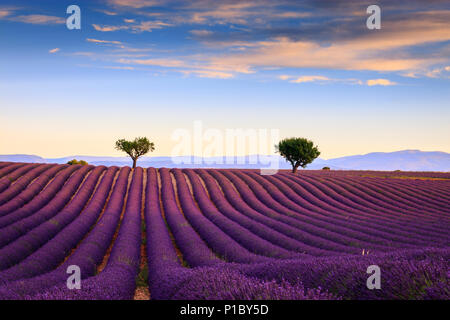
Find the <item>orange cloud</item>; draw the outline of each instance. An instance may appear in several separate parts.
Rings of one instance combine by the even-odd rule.
[[[280,67],[303,68],[318,68],[360,70],[389,71],[398,71],[412,69],[422,66],[427,63],[425,59],[403,58],[381,58],[368,56],[373,54],[372,50],[367,51],[362,48],[358,48],[358,44],[334,44],[328,47],[323,47],[316,43],[312,42],[295,42],[285,38],[261,42],[256,47],[239,54],[231,54],[211,57],[209,63],[227,66],[233,68],[238,65],[243,66],[247,69],[254,67]]]
[[[12,14],[12,11],[8,10],[0,10],[0,18],[3,18],[8,16]]]
[[[308,82],[325,81],[332,81],[330,78],[322,76],[302,76],[290,82],[295,83],[303,83]]]
[[[116,16],[117,14],[116,12],[105,10],[97,10],[97,11],[105,14],[111,16]]]
[[[230,2],[224,1],[198,2],[198,3],[193,2],[186,7],[193,10],[188,19],[181,17],[177,17],[180,21],[200,24],[207,23],[217,24],[230,23],[245,25],[255,23],[263,24],[263,21],[272,19],[276,17],[283,18],[303,17],[307,15],[307,13],[284,12],[277,12],[276,8],[277,2],[265,1],[258,0],[260,1],[234,1]]]
[[[118,59],[118,63],[139,65],[152,66],[171,68],[177,68],[179,72],[186,74],[194,74],[200,77],[217,78],[222,78],[222,79],[234,77],[234,73],[252,73],[252,71],[243,66],[236,65],[232,67],[219,64],[205,64],[200,61],[194,61],[192,57],[184,59],[168,59],[164,58],[146,59]]]
[[[378,86],[376,85],[383,86],[389,86],[396,85],[396,83],[391,81],[387,79],[370,79],[372,80],[367,80],[366,84],[369,86]]]
[[[102,26],[95,24],[92,25],[96,31],[105,32],[111,32],[121,30],[129,29],[129,27],[127,26]]]
[[[123,43],[119,41],[113,41],[103,40],[87,38],[86,41],[88,42],[100,44],[111,44],[120,45]]]
[[[371,42],[365,39],[356,39],[343,42],[336,42],[326,47],[311,41],[293,41],[287,38],[279,38],[274,40],[258,42],[254,47],[242,53],[221,55],[210,58],[210,63],[227,65],[231,67],[235,65],[244,65],[248,68],[257,67],[280,67],[303,68],[320,68],[354,70],[391,71],[401,71],[419,69],[442,61],[444,59],[434,56],[417,58],[403,54],[397,55],[389,54],[390,50],[384,46],[386,39],[375,39]],[[393,40],[389,42],[391,47],[397,42]],[[450,37],[440,37],[439,40],[450,39]],[[430,38],[426,37],[421,41],[428,42]],[[401,45],[395,44],[396,48],[403,49]],[[423,43],[416,39],[416,44]],[[409,37],[415,37],[411,33]],[[365,45],[370,42],[370,46]]]
[[[287,80],[291,78],[292,78],[292,76],[286,75],[280,75],[278,78],[282,80]]]
[[[131,26],[131,28],[133,31],[142,32],[147,31],[145,32],[150,32],[154,29],[162,29],[162,28],[171,26],[173,25],[160,21],[145,21],[138,24]]]
[[[248,69],[256,67],[324,68],[331,69],[382,71],[398,72],[423,69],[436,64],[444,63],[450,59],[444,54],[437,54],[425,56],[417,56],[407,53],[407,49],[412,46],[434,43],[442,43],[450,40],[450,29],[447,24],[450,19],[450,11],[438,11],[422,12],[412,16],[411,20],[389,21],[384,22],[381,30],[375,32],[368,30],[350,39],[338,39],[331,42],[327,47],[313,40],[302,40],[298,41],[285,37],[281,37],[259,42],[246,42],[243,52],[229,54],[229,53],[210,57],[207,63],[212,64],[221,64],[232,68],[237,65],[244,66]],[[237,42],[206,42],[206,46],[221,48],[233,48]]]
[[[52,54],[56,53],[61,50],[59,48],[55,48],[48,51],[50,52],[48,53]]]
[[[448,64],[448,55],[437,52],[429,55],[417,55],[408,49],[413,46],[444,42],[450,40],[450,29],[447,24],[450,19],[450,9],[439,11],[416,12],[409,18],[383,21],[381,30],[373,31],[364,29],[353,37],[331,39],[326,46],[314,39],[310,40],[299,40],[286,37],[277,37],[262,41],[243,41],[232,39],[228,41],[201,41],[209,49],[215,49],[214,53],[202,53],[181,58],[148,59],[119,61],[122,63],[147,65],[224,73],[233,75],[239,73],[252,73],[259,69],[276,68],[308,68],[346,70],[364,70],[384,72],[393,72],[413,76],[420,70],[428,70],[428,76],[432,76],[433,70],[437,65]],[[255,15],[259,11],[258,2],[247,2],[227,3],[221,2],[205,6],[193,3],[188,9],[194,10],[191,23],[208,23],[210,18],[216,19],[215,23],[244,20]],[[129,19],[130,24],[122,26],[104,26],[94,25],[95,30],[104,31],[129,30],[133,32],[140,32],[172,26],[172,24],[160,21],[147,21],[133,24]],[[265,17],[301,18],[309,14],[304,12],[278,11],[275,5],[269,5]],[[150,5],[157,1],[137,1],[132,5],[130,0],[109,1],[117,5],[141,8],[145,5]],[[343,81],[345,80],[316,78],[309,79],[304,76],[292,81],[298,83],[318,81]],[[189,32],[197,36],[206,36],[212,34],[210,30],[194,29]],[[358,79],[347,79],[346,82],[360,84]]]

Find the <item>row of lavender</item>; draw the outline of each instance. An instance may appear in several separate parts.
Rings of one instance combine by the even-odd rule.
[[[66,183],[47,210],[38,210],[37,218],[25,223],[23,237],[9,236],[1,249],[8,257],[0,269],[0,296],[4,298],[124,299],[131,298],[134,291],[134,279],[138,270],[140,238],[140,208],[145,206],[145,219],[147,227],[147,251],[149,267],[149,284],[153,298],[289,298],[293,299],[316,298],[431,298],[448,294],[446,255],[445,248],[438,252],[423,248],[429,246],[448,247],[448,188],[413,187],[419,194],[430,192],[434,195],[424,211],[420,210],[421,197],[415,201],[409,195],[411,189],[379,185],[401,199],[402,211],[386,200],[381,206],[372,195],[374,188],[361,182],[355,191],[354,181],[343,180],[336,183],[334,178],[326,184],[310,177],[300,179],[284,174],[263,178],[250,171],[183,170],[148,169],[144,206],[142,202],[142,169],[135,170],[126,205],[126,214],[120,224],[119,198],[125,201],[127,168],[122,169],[114,185],[110,201],[106,199],[118,168],[86,168],[84,173],[77,170]],[[382,252],[402,248],[412,249],[415,255],[398,252],[398,266],[414,266],[416,280],[399,279],[400,283],[411,293],[407,296],[390,283],[389,289],[378,295],[360,292],[355,296],[354,286],[361,286],[361,267],[369,262],[390,260]],[[69,291],[63,283],[66,267],[72,264],[81,265],[85,280],[81,291]],[[106,268],[98,276],[93,276],[111,241],[118,224],[120,229]],[[58,208],[63,201],[64,188],[71,186],[68,194],[74,194],[77,173],[85,178],[82,186],[64,209]],[[288,279],[280,278],[287,266],[299,266],[285,274],[295,275]],[[334,268],[330,280],[318,275],[328,268]],[[401,271],[396,264],[387,265],[388,275]],[[47,189],[62,175],[63,171],[38,195],[49,193]],[[38,224],[43,218],[55,216],[57,220]],[[377,254],[361,257],[361,248]],[[343,278],[356,280],[336,288]],[[301,272],[300,262],[308,270],[319,270],[312,272]],[[356,191],[370,195],[361,200]],[[31,180],[38,175],[37,171],[26,178]],[[39,188],[30,188],[39,178],[21,193]],[[323,287],[324,291],[303,288]],[[87,242],[89,238],[102,237],[93,242]],[[22,165],[8,172],[23,170]],[[114,214],[107,210],[114,203]],[[9,166],[0,166],[0,177],[3,170]],[[30,173],[38,168],[29,168]]]

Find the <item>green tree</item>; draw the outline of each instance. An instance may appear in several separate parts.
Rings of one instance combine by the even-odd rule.
[[[136,168],[137,159],[150,151],[151,153],[155,148],[154,143],[149,141],[147,137],[138,137],[132,141],[128,141],[124,139],[120,139],[116,141],[116,145],[115,148],[126,153],[132,158],[133,162],[133,169]]]
[[[280,155],[290,162],[292,166],[292,172],[295,174],[299,166],[300,167],[304,168],[309,164],[315,160],[320,154],[317,146],[314,146],[313,142],[305,138],[286,138],[279,142],[279,144],[275,146]]]

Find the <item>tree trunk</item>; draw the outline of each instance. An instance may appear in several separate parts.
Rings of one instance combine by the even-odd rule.
[[[292,173],[295,174],[296,173],[299,166],[293,166]]]
[[[137,159],[133,159],[133,167],[131,168],[135,169],[136,167]]]

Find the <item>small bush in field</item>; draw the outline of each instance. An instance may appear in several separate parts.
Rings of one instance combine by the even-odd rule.
[[[78,160],[74,159],[72,160],[67,162],[67,164],[72,165],[88,165],[88,163],[87,162],[83,160]]]

